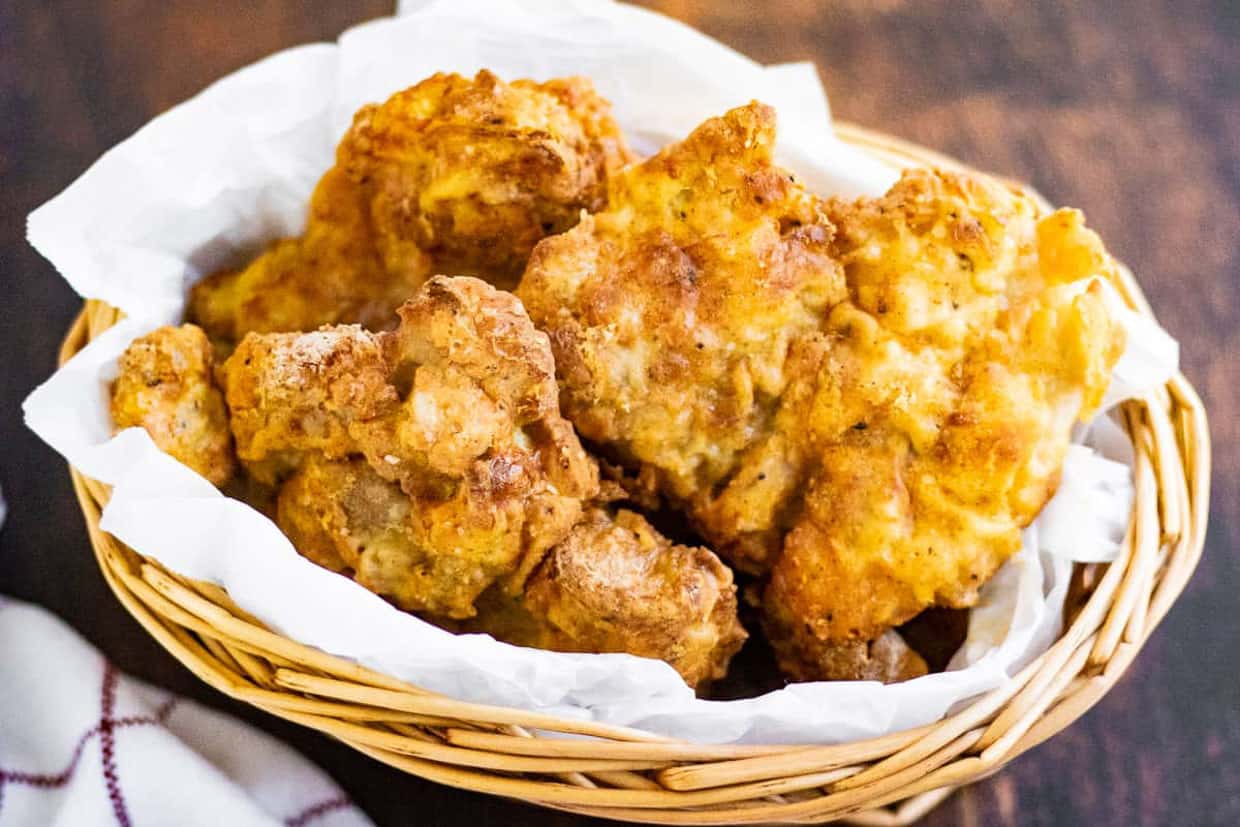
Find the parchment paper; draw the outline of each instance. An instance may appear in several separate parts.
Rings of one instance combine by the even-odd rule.
[[[836,742],[877,735],[931,722],[965,699],[997,686],[1056,637],[1072,560],[1108,560],[1116,553],[1132,506],[1131,449],[1123,432],[1104,416],[1078,434],[1059,493],[1025,535],[1024,547],[987,586],[971,617],[968,640],[946,672],[891,686],[863,682],[797,684],[750,700],[699,701],[667,664],[625,655],[574,655],[517,648],[480,635],[454,636],[397,610],[366,590],[301,558],[269,520],[156,449],[145,432],[134,428],[113,437],[106,399],[118,355],[134,337],[182,316],[187,286],[208,272],[246,260],[271,239],[300,231],[307,202],[354,110],[440,70],[470,74],[486,66],[507,79],[584,74],[613,102],[618,120],[635,147],[647,153],[689,132],[699,121],[756,97],[777,106],[780,126],[778,157],[818,192],[881,194],[898,172],[834,139],[825,95],[812,64],[763,67],[686,27],[649,12],[610,2],[451,2],[406,2],[405,17],[375,21],[346,32],[337,43],[293,48],[238,71],[156,119],[111,151],[29,219],[29,240],[82,296],[104,300],[124,310],[128,318],[92,343],[26,399],[28,425],[82,472],[115,487],[101,526],[132,547],[186,576],[221,584],[238,604],[280,633],[452,697],[640,727],[656,733],[703,742]],[[1110,403],[1151,391],[1172,375],[1177,345],[1151,321],[1124,311],[1130,345],[1115,373]]]

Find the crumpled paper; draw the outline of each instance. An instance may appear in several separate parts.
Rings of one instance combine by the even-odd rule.
[[[879,194],[899,172],[834,138],[826,99],[812,64],[763,67],[679,23],[642,10],[612,2],[531,0],[498,4],[474,0],[404,3],[404,17],[374,21],[346,32],[337,43],[291,48],[237,72],[156,119],[105,155],[65,191],[29,216],[29,240],[82,296],[106,301],[126,311],[126,319],[93,342],[26,399],[28,425],[83,473],[115,487],[101,526],[135,549],[187,577],[218,583],[243,608],[283,635],[452,697],[622,725],[698,742],[833,743],[875,736],[932,722],[970,697],[998,686],[1056,639],[1073,560],[1104,561],[1116,555],[1133,499],[1128,437],[1105,416],[1080,431],[1057,496],[1024,535],[1024,546],[985,588],[971,616],[968,639],[946,672],[895,685],[855,682],[795,684],[759,697],[726,702],[698,700],[668,664],[631,656],[566,654],[512,647],[482,635],[454,636],[395,609],[360,586],[302,559],[271,521],[156,449],[145,432],[134,428],[113,436],[106,398],[118,355],[138,335],[181,318],[187,287],[206,273],[244,261],[274,237],[299,232],[313,185],[333,161],[333,149],[355,109],[441,70],[470,74],[486,66],[505,78],[587,75],[608,99],[632,144],[646,153],[689,132],[699,121],[756,97],[777,106],[780,129],[778,157],[819,193]],[[1149,392],[1169,379],[1177,364],[1177,344],[1151,321],[1128,311],[1129,346],[1116,371],[1110,403]]]

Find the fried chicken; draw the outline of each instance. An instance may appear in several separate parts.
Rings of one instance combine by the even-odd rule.
[[[475,275],[511,287],[536,241],[574,225],[582,210],[597,210],[605,204],[607,177],[631,158],[606,103],[584,78],[505,82],[483,70],[473,79],[439,73],[377,105],[362,107],[337,149],[336,165],[324,175],[313,194],[305,231],[300,237],[279,240],[244,269],[216,273],[194,286],[189,314],[215,338],[235,343],[248,332],[308,331],[327,324],[356,323],[377,331],[395,325],[394,311],[434,272]]]
[[[515,298],[475,279],[435,277],[400,309],[400,329],[379,335],[355,326],[326,327],[311,333],[249,334],[221,369],[239,457],[255,479],[275,485],[292,476],[279,500],[281,522],[301,536],[314,536],[306,521],[295,527],[291,516],[314,506],[326,490],[367,492],[378,504],[383,482],[405,498],[406,523],[399,555],[390,544],[350,555],[351,538],[333,544],[335,558],[319,540],[310,555],[334,568],[351,567],[361,580],[404,608],[454,617],[468,617],[478,594],[501,578],[516,589],[550,547],[563,538],[581,515],[581,502],[598,495],[598,471],[558,412],[554,374],[547,337],[535,330]],[[347,504],[322,502],[319,522],[341,526]]]
[[[731,571],[709,550],[672,544],[636,512],[593,507],[562,542],[552,549],[530,578],[520,599],[485,595],[478,616],[466,627],[520,645],[566,652],[622,652],[664,660],[677,669],[691,687],[724,677],[730,660],[747,637],[737,618],[737,606]]]
[[[473,556],[445,554],[419,532],[418,504],[360,459],[339,462],[311,459],[281,488],[277,523],[301,553],[323,567],[351,574],[359,583],[402,606],[423,609],[432,620],[458,631],[485,632],[513,644],[566,652],[622,652],[664,660],[678,670],[691,687],[721,677],[746,636],[739,623],[731,573],[710,550],[672,545],[635,512],[590,507],[573,529],[545,555],[521,588],[492,587],[479,597],[478,587],[489,573]],[[457,605],[463,595],[476,607],[477,615],[457,622],[426,607]]]
[[[310,331],[327,324],[356,323],[376,331],[392,327],[395,322],[394,310],[414,292],[432,272],[431,258],[415,246],[407,245],[381,253],[381,239],[367,205],[368,193],[360,183],[350,178],[338,162],[319,182],[312,195],[305,230],[300,237],[278,240],[244,268],[218,272],[195,284],[191,291],[188,315],[215,339],[234,344],[250,332]]]
[[[280,489],[277,508],[277,523],[302,555],[331,570],[351,574],[357,582],[401,607],[441,617],[459,618],[473,615],[476,597],[497,581],[503,591],[517,590],[530,569],[548,549],[522,537],[520,514],[472,493],[468,484],[459,485],[453,495],[441,500],[406,494],[398,485],[381,477],[364,458],[334,461],[312,456]],[[560,537],[569,525],[543,526],[543,532]]]
[[[536,247],[518,293],[554,345],[566,417],[650,487],[687,513],[706,540],[741,569],[770,577],[763,601],[767,629],[784,671],[794,679],[904,677],[924,670],[891,629],[931,606],[969,606],[980,587],[1018,547],[1020,533],[1055,490],[1072,423],[1095,411],[1122,346],[1122,333],[1106,312],[1098,290],[1072,283],[1115,266],[1073,210],[1042,216],[1033,201],[992,180],[928,171],[908,172],[885,198],[820,202],[771,162],[775,131],[773,111],[754,103],[703,124],[686,139],[613,179],[608,209]]]
[[[574,77],[539,83],[527,80],[505,83],[485,69],[471,80],[454,74],[438,74],[390,98],[384,105],[361,108],[339,150],[338,163],[366,187],[372,216],[384,254],[412,245],[431,254],[439,272],[483,276],[508,289],[515,284],[534,245],[545,236],[566,230],[577,222],[582,210],[594,211],[605,205],[607,178],[632,158],[610,113],[610,103],[597,95],[588,79]]]
[[[930,671],[926,660],[906,642],[905,638],[893,628],[869,640],[860,638],[843,642],[821,639],[805,635],[796,638],[795,660],[791,659],[792,652],[789,640],[777,633],[772,639],[782,672],[797,680],[862,680],[889,683],[900,682],[925,675]]]
[[[745,571],[762,573],[794,515],[787,512],[791,495],[803,481],[803,441],[795,434],[786,438],[772,425],[792,381],[810,370],[803,343],[818,333],[824,314],[847,296],[842,265],[831,256],[834,230],[821,205],[786,172],[771,163],[775,112],[757,103],[705,122],[686,139],[613,179],[609,210],[588,217],[570,232],[544,240],[536,249],[517,292],[537,325],[550,334],[562,387],[561,405],[580,433],[640,470],[640,479],[686,509],[707,538]],[[728,486],[745,455],[764,448],[763,461],[745,487],[747,503],[729,497],[731,513],[711,513],[718,492]],[[746,518],[765,511],[766,519]]]
[[[323,567],[339,573],[358,573],[357,580],[378,593],[391,595],[393,590],[379,588],[363,579],[360,570],[371,568],[369,559],[363,564],[364,554],[383,560],[398,557],[415,548],[411,537],[410,502],[398,486],[383,479],[361,458],[331,460],[320,454],[310,454],[291,477],[280,486],[276,506],[275,521],[300,554]],[[404,602],[394,595],[393,602]]]
[[[199,327],[188,325],[160,328],[132,342],[119,359],[119,373],[111,389],[111,412],[117,430],[135,426],[144,428],[158,447],[218,486],[222,485],[234,475],[236,465],[223,397],[213,380],[212,349],[207,337]]]
[[[516,298],[475,279],[434,277],[401,310],[398,330],[374,335],[357,327],[326,328],[309,334],[249,334],[222,368],[240,456],[251,473],[280,487],[275,520],[300,552],[318,564],[351,577],[399,606],[446,624],[464,620],[515,642],[573,651],[622,651],[667,660],[692,683],[719,677],[745,637],[736,617],[736,599],[730,571],[708,550],[674,546],[633,512],[607,510],[596,464],[584,451],[570,425],[560,416],[549,340],[532,325]],[[514,606],[535,634],[518,634]]]
[[[331,459],[342,459],[359,450],[349,428],[356,420],[369,420],[396,409],[399,403],[398,391],[389,384],[390,373],[383,338],[356,325],[328,327],[307,333],[249,333],[218,371],[227,403],[238,457],[252,477],[265,485],[276,485],[298,468],[306,455],[317,453]]]
[[[798,665],[818,641],[866,638],[911,618],[928,606],[963,608],[974,604],[980,587],[1020,545],[1020,530],[1032,521],[1057,487],[1072,425],[1096,412],[1123,346],[1122,329],[1108,316],[1098,283],[1082,289],[1082,278],[1114,275],[1114,264],[1077,211],[1061,210],[1043,217],[1031,201],[992,181],[922,172],[907,174],[883,200],[830,205],[853,300],[828,318],[828,330],[837,337],[829,368],[819,377],[814,402],[803,408],[805,433],[825,446],[797,526],[789,533],[766,594],[767,617],[782,658]]]

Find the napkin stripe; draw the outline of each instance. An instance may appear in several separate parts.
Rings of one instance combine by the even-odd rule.
[[[101,708],[103,714],[98,722],[80,736],[64,769],[57,773],[37,773],[0,768],[0,810],[3,810],[5,786],[9,784],[47,790],[61,789],[69,784],[77,770],[87,745],[92,738],[100,736],[102,741],[105,736],[114,743],[114,732],[121,729],[144,726],[162,726],[168,719],[177,703],[176,697],[170,698],[158,707],[154,715],[130,716],[110,718],[115,702],[115,687],[117,675],[110,663],[105,663],[103,684],[101,688]],[[117,817],[122,824],[129,824],[122,797],[120,803],[125,821],[119,813]],[[109,792],[109,796],[116,812],[116,801]],[[112,686],[108,687],[110,672]]]
[[[108,796],[118,823],[122,827],[131,827],[131,821],[118,778],[115,750],[115,731],[112,717],[115,707],[118,673],[110,661],[105,661],[103,679],[101,685],[101,705],[100,740],[102,767],[102,772]]]
[[[299,813],[284,820],[285,827],[303,827],[320,818],[331,813],[351,807],[352,803],[348,798],[342,795],[337,795],[310,806]]]

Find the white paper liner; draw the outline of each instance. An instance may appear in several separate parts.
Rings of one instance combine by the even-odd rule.
[[[1060,491],[1025,535],[1024,548],[987,584],[971,616],[968,639],[946,672],[887,687],[872,682],[801,683],[748,700],[698,701],[668,664],[631,656],[564,654],[508,646],[481,635],[455,636],[403,613],[351,581],[300,558],[272,522],[156,449],[145,432],[133,428],[112,438],[107,396],[117,357],[134,337],[181,317],[187,287],[207,272],[245,259],[274,237],[299,232],[313,185],[332,162],[334,147],[355,108],[439,71],[490,69],[507,78],[586,74],[611,101],[625,134],[644,152],[681,137],[703,119],[757,97],[778,107],[780,127],[778,157],[819,192],[882,193],[898,172],[833,138],[826,97],[810,64],[763,67],[682,25],[643,10],[608,2],[511,2],[451,1],[404,4],[408,17],[375,21],[349,31],[337,42],[287,50],[235,73],[158,118],[111,151],[29,219],[29,240],[83,297],[106,300],[129,317],[94,341],[25,400],[27,424],[83,473],[115,487],[100,525],[136,550],[185,576],[222,585],[238,605],[283,635],[452,697],[608,722],[699,742],[834,743],[879,735],[932,722],[965,700],[998,685],[1056,638],[1072,560],[1109,560],[1118,548],[1133,499],[1128,438],[1104,417],[1078,434]],[[1130,345],[1117,367],[1111,402],[1150,392],[1170,378],[1176,367],[1175,343],[1150,320],[1126,311]]]

